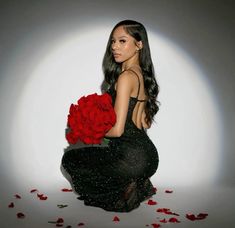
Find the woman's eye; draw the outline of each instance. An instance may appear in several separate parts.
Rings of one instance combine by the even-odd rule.
[[[125,40],[119,40],[120,43],[125,43],[127,41]],[[111,40],[111,44],[114,44],[116,41],[115,40]]]

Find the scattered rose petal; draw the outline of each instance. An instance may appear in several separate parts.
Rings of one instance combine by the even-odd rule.
[[[180,222],[177,218],[173,217],[169,219],[169,222],[174,223],[180,223]]]
[[[163,213],[170,210],[171,209],[165,208],[160,208],[155,211],[159,212],[163,212]]]
[[[47,200],[48,197],[46,196],[43,195],[45,194],[37,194],[38,198],[41,200]]]
[[[14,203],[12,202],[7,206],[10,208],[14,208]]]
[[[162,225],[155,223],[150,224],[154,227],[152,228],[158,228]]]
[[[46,196],[42,196],[41,195],[40,200],[47,200],[48,197]]]
[[[120,221],[120,220],[116,215],[113,219],[113,221],[118,222],[116,221]]]
[[[72,192],[74,190],[70,189],[64,188],[60,190],[63,192]]]
[[[20,199],[21,199],[21,196],[17,194],[15,194],[15,198]]]
[[[198,219],[204,219],[209,215],[206,213],[199,213],[197,216]]]
[[[17,218],[21,218],[20,219],[25,217],[26,216],[22,213],[21,212],[17,213]]]
[[[64,222],[63,218],[58,218],[56,222],[57,223],[63,223]]]
[[[199,213],[197,216],[193,214],[186,214],[186,218],[187,218],[192,221],[205,219],[208,215],[207,213]]]
[[[83,223],[79,223],[78,226],[84,226],[86,224]]]
[[[32,193],[39,191],[36,189],[33,189],[29,192]]]
[[[157,192],[157,188],[155,187],[153,187],[153,191],[156,193]]]
[[[56,224],[57,227],[62,227],[64,222],[64,219],[62,218],[58,218],[57,221],[47,221],[49,222],[47,223]]]
[[[179,215],[179,214],[169,211],[165,212],[165,214],[172,215],[180,216]]]
[[[196,216],[193,214],[186,214],[186,218],[187,218],[192,221],[196,220]]]
[[[165,193],[173,193],[173,190],[165,190]]]
[[[71,228],[73,227],[69,225],[67,226],[65,227],[67,228]]]
[[[148,200],[147,204],[150,205],[156,205],[158,203],[156,201],[149,199],[151,200]]]
[[[169,209],[167,208],[160,208],[156,210],[158,212],[170,215],[174,215],[179,216],[179,214],[173,212]]]
[[[161,220],[158,220],[162,223],[167,223],[167,221],[165,218]]]

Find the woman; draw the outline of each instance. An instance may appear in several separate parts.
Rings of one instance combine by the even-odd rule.
[[[62,168],[68,173],[74,190],[81,196],[77,198],[83,200],[85,205],[96,206],[108,211],[127,212],[139,207],[140,203],[149,198],[155,193],[153,186],[149,179],[156,171],[158,166],[158,153],[156,148],[148,136],[146,129],[150,127],[159,108],[157,104],[157,97],[159,90],[158,85],[154,76],[154,70],[151,58],[146,30],[142,24],[131,20],[126,20],[118,23],[113,29],[110,35],[103,61],[103,69],[105,77],[105,83],[110,86],[107,91],[112,97],[113,104],[116,115],[116,124],[107,132],[105,136],[109,141],[108,146],[92,146],[68,150],[64,155],[62,159]]]

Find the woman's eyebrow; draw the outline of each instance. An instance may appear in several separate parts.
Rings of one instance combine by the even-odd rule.
[[[122,38],[129,38],[126,36],[122,36],[118,37],[119,39]],[[111,38],[114,39],[114,37]]]

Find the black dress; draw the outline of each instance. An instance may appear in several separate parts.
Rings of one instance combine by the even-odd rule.
[[[138,207],[140,203],[154,195],[155,191],[149,178],[156,172],[158,165],[158,153],[156,148],[148,136],[144,128],[140,129],[136,126],[132,120],[132,113],[137,102],[141,102],[144,100],[138,100],[140,85],[140,80],[137,97],[130,97],[127,117],[124,132],[120,137],[106,137],[109,141],[107,145],[92,145],[68,149],[65,152],[62,158],[61,168],[69,175],[69,179],[73,188],[80,196],[78,199],[83,200],[85,205],[93,206],[102,208],[107,211],[128,212]],[[113,106],[115,101],[116,93],[113,85],[107,92],[112,96]],[[133,71],[137,76],[139,81],[138,75]]]

